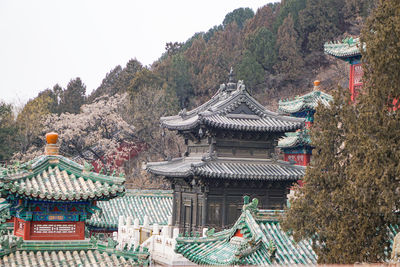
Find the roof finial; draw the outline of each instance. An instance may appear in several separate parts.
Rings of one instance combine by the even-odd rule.
[[[228,82],[231,83],[235,82],[234,81],[234,76],[233,67],[230,68],[229,78]]]
[[[59,153],[59,148],[57,144],[56,145],[58,138],[58,134],[54,132],[51,132],[46,134],[46,140],[47,144],[45,148],[45,154],[48,155],[58,155]]]
[[[316,91],[318,91],[319,90],[320,82],[319,80],[315,80],[314,82],[314,86],[313,90]]]

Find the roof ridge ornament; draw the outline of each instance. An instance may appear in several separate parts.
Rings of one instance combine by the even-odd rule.
[[[236,83],[234,81],[234,76],[235,76],[233,71],[233,67],[231,67],[228,77],[229,77],[228,82],[226,89],[226,91],[230,92],[235,90],[237,89],[236,87]]]
[[[259,202],[257,198],[253,198],[251,203],[249,203],[250,197],[246,195],[244,197],[243,195],[244,203],[244,204],[242,208],[243,211],[249,210],[252,213],[257,214],[258,212],[258,204]]]

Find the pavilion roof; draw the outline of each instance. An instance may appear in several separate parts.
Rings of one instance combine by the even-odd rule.
[[[0,266],[90,266],[145,266],[149,265],[149,253],[144,251],[123,250],[121,251],[115,248],[116,243],[103,244],[87,240],[83,241],[28,241],[22,242],[13,240],[7,246],[3,246],[0,250]]]
[[[109,176],[91,172],[89,166],[85,167],[62,156],[56,155],[43,155],[33,160],[18,166],[11,166],[7,171],[3,171],[0,175],[0,196],[5,198],[11,195],[29,199],[57,201],[82,201],[108,199],[122,194],[125,190],[124,186],[125,178]]]
[[[317,258],[311,246],[311,241],[302,241],[298,243],[294,242],[293,238],[282,230],[278,220],[279,216],[284,211],[279,211],[257,210],[256,206],[253,202],[244,206],[242,213],[232,228],[215,233],[212,232],[205,237],[177,237],[176,251],[192,262],[202,265],[258,265],[281,264],[316,264]]]
[[[303,124],[303,119],[285,116],[268,110],[249,95],[243,82],[239,81],[238,83],[229,82],[227,85],[223,84],[214,96],[210,100],[198,107],[190,111],[183,110],[178,115],[161,118],[161,126],[173,130],[192,130],[202,126],[230,130],[236,130],[260,132],[282,132],[295,130],[301,128]]]
[[[287,100],[279,100],[278,112],[286,114],[291,114],[308,110],[315,110],[318,104],[320,103],[326,106],[333,100],[332,96],[319,90],[315,90],[311,92],[301,96],[297,96],[293,99]]]
[[[98,201],[97,206],[101,208],[103,212],[93,214],[90,219],[86,221],[86,224],[91,226],[103,228],[109,228],[114,229],[118,228],[119,216],[130,217],[133,219],[139,219],[140,226],[143,224],[144,216],[148,216],[150,224],[168,225],[168,217],[172,215],[172,204],[173,198],[172,191],[168,190],[134,190],[132,191],[127,191],[125,195],[106,201]]]
[[[285,136],[278,141],[278,147],[281,148],[292,148],[300,146],[310,146],[311,144],[311,139],[308,131],[306,130],[302,130],[304,131],[290,132],[285,133]]]
[[[354,57],[361,56],[361,47],[360,39],[358,38],[354,38],[350,37],[345,39],[341,41],[332,42],[328,42],[324,44],[324,50],[325,54],[331,55],[341,59],[344,59]],[[364,45],[363,43],[362,48],[365,49],[365,43]]]
[[[266,159],[231,158],[215,158],[186,157],[182,158],[177,158],[170,161],[148,163],[146,168],[151,173],[168,177],[187,177],[197,175],[210,178],[227,179],[254,180],[278,180],[295,181],[303,177],[305,173],[305,168],[302,166],[293,165],[287,162],[278,160]]]

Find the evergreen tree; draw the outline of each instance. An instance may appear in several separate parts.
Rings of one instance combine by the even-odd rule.
[[[3,161],[9,160],[16,148],[16,127],[13,116],[12,110],[12,106],[3,102],[0,102],[0,163]]]
[[[304,179],[304,186],[297,189],[295,196],[291,201],[291,205],[282,224],[285,230],[292,230],[295,240],[308,239],[313,240],[313,249],[318,254],[318,263],[345,263],[354,262],[357,251],[353,248],[363,246],[357,239],[358,231],[352,228],[353,219],[358,217],[354,212],[355,207],[353,201],[354,197],[352,183],[347,174],[347,169],[351,160],[349,147],[345,145],[347,136],[352,132],[355,115],[354,106],[348,104],[350,99],[347,89],[341,89],[334,94],[334,100],[329,107],[321,105],[317,108],[314,124],[311,132],[314,149],[311,165],[307,170]]]
[[[244,26],[246,21],[254,16],[254,13],[252,9],[248,8],[238,8],[231,12],[226,15],[222,23],[224,27],[233,22],[235,22],[239,28],[240,29],[242,29]]]
[[[105,78],[102,81],[101,85],[89,95],[88,99],[88,103],[93,103],[95,99],[101,96],[105,95],[112,96],[119,92],[118,81],[118,79],[122,71],[122,69],[120,65],[118,65],[108,73],[107,73]]]
[[[246,43],[245,45],[247,49],[256,59],[258,63],[262,66],[264,70],[269,72],[273,72],[273,67],[276,62],[276,48],[275,50],[276,42],[276,35],[268,29],[264,27],[262,27],[254,33],[246,38]]]
[[[327,0],[323,1],[319,0],[307,0],[306,7],[299,13],[299,20],[302,30],[301,34],[304,38],[303,43],[303,49],[308,52],[315,51],[322,51],[324,42],[331,40],[341,34],[344,29],[344,22],[342,9],[344,5],[344,0]]]
[[[362,34],[363,49],[364,83],[363,93],[359,97],[356,104],[351,104],[347,92],[347,98],[336,98],[329,108],[318,109],[315,118],[315,129],[312,130],[313,142],[316,148],[313,152],[314,159],[304,178],[305,184],[293,201],[284,223],[284,227],[293,231],[296,239],[311,238],[315,241],[314,248],[319,257],[319,262],[328,263],[381,262],[387,260],[390,244],[390,227],[398,222],[398,212],[400,205],[400,197],[398,190],[400,171],[400,115],[397,102],[400,96],[400,2],[393,0],[381,1],[377,8],[368,19]]]
[[[80,109],[81,106],[85,103],[85,99],[86,87],[83,83],[79,77],[73,80],[72,80],[68,83],[67,87],[62,93],[60,101],[60,112],[62,113],[66,112],[75,114],[79,113]]]
[[[289,14],[287,18],[283,22],[283,24],[279,27],[278,32],[277,39],[278,55],[278,59],[277,63],[275,67],[277,72],[286,74],[287,80],[296,80],[302,73],[304,65],[304,61],[302,57],[300,46],[298,42],[299,38],[297,33],[294,28],[294,22],[291,14]]]

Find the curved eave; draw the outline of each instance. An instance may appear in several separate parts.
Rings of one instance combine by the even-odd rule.
[[[158,170],[150,167],[146,169],[148,170],[147,171],[155,175],[163,176],[168,177],[184,177],[182,178],[188,177],[194,174],[190,171],[184,172],[178,172],[168,171]]]
[[[315,110],[315,109],[319,103],[323,104],[324,106],[328,106],[329,102],[333,101],[333,97],[330,95],[320,91],[314,91],[303,96],[298,97],[297,99],[285,101],[280,100],[279,103],[278,111],[285,114],[291,114],[308,110]]]
[[[197,164],[202,164],[201,158],[176,158],[169,161],[157,162],[151,162],[146,165],[146,170],[151,173],[157,175],[168,177],[188,177],[193,175],[192,167]]]
[[[241,180],[252,180],[275,181],[295,181],[304,177],[306,167],[289,164],[283,161],[277,161],[276,163],[268,164],[250,164],[223,162],[211,162],[195,168],[194,171],[195,174],[211,178]]]
[[[107,194],[108,193],[96,194],[83,194],[75,195],[77,194],[72,194],[68,196],[56,194],[40,194],[28,192],[23,192],[15,190],[15,188],[9,189],[7,193],[0,195],[5,198],[10,195],[14,195],[15,197],[20,198],[31,200],[37,200],[55,202],[72,202],[70,201],[83,202],[89,201],[106,200],[111,199],[123,195],[126,189],[122,186],[116,190],[113,190]]]

